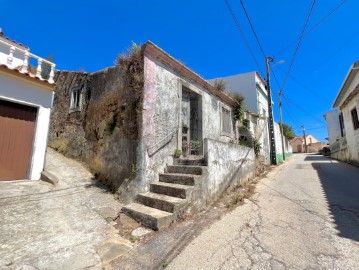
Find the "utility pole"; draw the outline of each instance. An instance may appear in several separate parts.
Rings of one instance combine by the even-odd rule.
[[[280,122],[281,141],[282,143],[283,160],[284,162],[286,158],[285,159],[285,154],[284,137],[283,127],[282,114],[282,107],[281,98],[282,90],[280,90],[278,94],[278,104],[279,108]]]
[[[303,126],[301,126],[303,131],[304,140],[305,146],[305,153],[307,153],[307,145],[306,140],[305,127]]]
[[[270,148],[270,152],[271,164],[277,164],[276,155],[276,149],[274,131],[273,115],[272,104],[272,98],[270,84],[270,80],[269,63],[274,61],[273,57],[265,57],[266,63],[266,80],[268,96],[268,116],[269,114],[268,120],[269,132]]]

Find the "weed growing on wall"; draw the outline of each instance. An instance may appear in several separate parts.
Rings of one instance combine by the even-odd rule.
[[[224,92],[226,89],[226,82],[222,79],[216,79],[214,82],[214,88],[219,91],[222,92]]]
[[[144,84],[144,80],[143,69],[144,68],[143,53],[141,47],[143,46],[139,45],[132,41],[132,46],[128,49],[126,53],[119,54],[117,58],[116,63],[123,68],[127,75],[127,83],[129,87],[133,90],[136,100],[138,101],[140,100]]]

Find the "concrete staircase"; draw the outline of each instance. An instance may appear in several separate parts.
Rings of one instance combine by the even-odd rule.
[[[147,192],[138,194],[134,202],[123,207],[122,211],[139,222],[143,225],[156,230],[167,227],[188,210],[192,207],[196,198],[199,194],[201,187],[201,178],[206,176],[207,168],[204,163],[203,159],[176,159],[173,165],[167,166],[165,173],[159,175],[159,181],[150,184],[150,192]]]

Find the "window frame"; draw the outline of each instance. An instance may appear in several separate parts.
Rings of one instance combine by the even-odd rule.
[[[221,128],[220,126],[221,131],[221,135],[230,136],[232,135],[232,111],[229,107],[221,105],[221,122],[220,120]],[[227,118],[228,116],[228,122],[227,127],[228,129],[229,130],[225,129],[225,114]],[[225,113],[226,111],[226,115]]]
[[[82,105],[82,88],[78,86],[72,88],[71,92],[70,103],[70,113],[72,112],[81,111]]]
[[[353,129],[355,130],[359,129],[359,122],[358,113],[356,107],[354,107],[354,108],[350,110],[351,117],[353,125]]]

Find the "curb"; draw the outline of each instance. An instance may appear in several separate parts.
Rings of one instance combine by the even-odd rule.
[[[41,174],[40,180],[41,178],[41,180],[49,183],[55,186],[56,186],[59,180],[58,180],[57,176],[56,176],[53,174],[47,171],[42,171]]]

